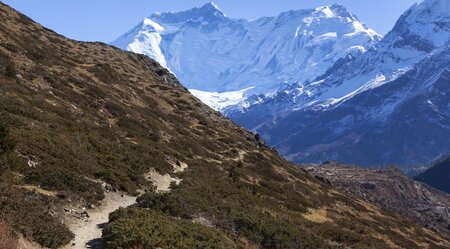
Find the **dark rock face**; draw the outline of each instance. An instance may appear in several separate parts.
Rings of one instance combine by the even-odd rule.
[[[450,196],[423,183],[417,182],[410,178],[404,175],[398,170],[394,168],[370,169],[365,169],[354,166],[338,164],[340,163],[330,162],[325,164],[316,166],[307,166],[306,170],[310,173],[318,178],[325,179],[330,182],[335,187],[350,194],[357,196],[373,204],[387,209],[414,222],[418,222],[424,225],[437,230],[450,237],[450,231],[448,231],[448,225],[450,221]]]
[[[450,193],[450,158],[446,158],[437,162],[430,168],[426,171],[416,177],[417,180],[427,183],[429,185],[448,193]]]

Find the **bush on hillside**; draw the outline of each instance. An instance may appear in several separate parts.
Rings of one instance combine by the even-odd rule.
[[[189,249],[194,248],[211,249],[216,248],[227,249],[236,248],[233,242],[224,234],[212,228],[186,221],[169,217],[154,211],[136,208],[130,209],[121,209],[117,211],[110,216],[110,222],[103,231],[103,238],[106,248],[110,249],[129,248],[168,248]]]
[[[12,187],[8,184],[0,183],[0,220],[4,220],[13,227],[15,231],[22,233],[25,237],[36,242],[45,247],[50,248],[58,248],[70,242],[74,235],[57,219],[50,214],[50,211],[47,206],[49,202],[48,198],[35,193],[22,191]]]
[[[14,63],[10,57],[2,53],[0,53],[0,73],[8,78],[12,79],[16,77],[17,71],[16,73],[16,68]]]

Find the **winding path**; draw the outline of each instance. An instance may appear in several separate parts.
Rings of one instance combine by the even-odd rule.
[[[122,207],[127,207],[136,203],[136,197],[131,196],[120,193],[105,193],[105,198],[101,205],[98,209],[88,210],[89,218],[87,219],[72,219],[66,223],[70,230],[75,234],[75,238],[63,249],[83,249],[87,248],[96,249],[104,248],[101,241],[103,227],[108,222],[109,214]]]
[[[76,237],[66,246],[62,249],[84,249],[88,248],[93,249],[103,249],[102,239],[101,241],[102,234],[102,230],[109,220],[109,214],[122,207],[124,208],[135,204],[137,197],[134,197],[121,192],[107,192],[103,201],[100,207],[92,210],[88,210],[89,217],[82,219],[78,219],[74,217],[66,220],[66,224]],[[168,174],[162,175],[153,170],[151,170],[146,176],[153,184],[158,192],[170,192],[170,184],[173,182],[179,184],[181,180]],[[185,171],[189,166],[185,163],[177,161],[179,163],[171,163],[174,168],[173,172],[177,173]]]

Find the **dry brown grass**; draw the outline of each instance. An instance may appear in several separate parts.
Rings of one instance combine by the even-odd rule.
[[[332,219],[328,217],[327,211],[325,208],[321,208],[319,209],[310,209],[309,208],[308,213],[303,214],[303,218],[312,222],[318,223],[322,223],[334,221]]]
[[[8,224],[5,223],[0,221],[0,248],[3,249],[18,249],[18,240],[11,228],[10,228]]]

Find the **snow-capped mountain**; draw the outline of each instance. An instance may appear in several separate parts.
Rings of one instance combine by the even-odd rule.
[[[250,88],[237,91],[225,92],[220,93],[218,92],[208,92],[191,89],[190,92],[204,103],[216,110],[221,111],[232,106],[240,105],[245,97],[245,93],[252,89]]]
[[[325,108],[339,103],[359,93],[373,88],[395,79],[409,70],[413,65],[421,60],[435,49],[447,44],[450,38],[450,30],[447,26],[449,13],[448,13],[449,0],[428,0],[420,4],[416,4],[402,15],[391,32],[367,52],[360,56],[352,56],[351,54],[335,63],[326,73],[311,81],[305,81],[299,84],[295,83],[281,89],[270,98],[266,98],[266,102],[275,99],[283,99],[291,103],[287,110],[303,108],[315,104]],[[286,109],[285,107],[277,107],[277,112]],[[228,112],[235,111],[233,107]]]
[[[427,162],[450,150],[450,0],[427,0],[414,5],[402,15],[392,30],[376,45],[360,56],[348,56],[334,64],[325,74],[313,80],[298,84],[292,84],[274,94],[245,109],[228,108],[225,112],[239,123],[260,133],[273,145],[289,158],[298,162],[312,162],[334,159],[368,166],[386,164],[414,164]]]
[[[173,72],[187,88],[198,90],[192,92],[214,107],[218,106],[214,99],[222,100],[221,108],[236,104],[235,100],[228,102],[223,102],[233,91],[245,92],[242,97],[254,94],[268,94],[277,91],[281,84],[310,81],[325,73],[336,62],[347,56],[356,56],[363,53],[382,38],[379,34],[368,28],[354,15],[341,5],[335,5],[303,10],[285,12],[275,17],[264,17],[253,21],[229,18],[212,2],[201,7],[181,12],[157,13],[145,19],[130,31],[111,44],[123,49],[148,55]]]

